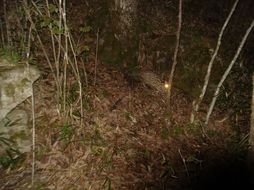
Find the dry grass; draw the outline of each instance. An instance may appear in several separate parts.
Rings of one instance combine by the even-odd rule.
[[[98,85],[89,89],[85,95],[86,105],[84,123],[82,127],[79,117],[74,117],[68,122],[74,131],[70,139],[66,140],[61,139],[61,128],[67,124],[65,119],[59,118],[55,104],[54,85],[49,76],[37,82],[35,89],[36,103],[37,142],[35,188],[40,189],[142,189],[146,187],[152,189],[156,188],[171,187],[175,189],[187,178],[187,172],[179,153],[181,149],[182,157],[187,158],[204,150],[212,149],[219,146],[213,144],[214,139],[207,138],[201,130],[192,131],[185,125],[189,118],[191,106],[181,93],[173,94],[174,100],[170,127],[167,122],[166,106],[160,94],[140,84],[134,87],[128,86],[121,73],[99,66]],[[30,189],[30,154],[27,159],[13,170],[3,172],[0,183],[2,189]],[[190,168],[188,172],[192,173],[193,163],[189,163]],[[119,100],[114,110],[109,109]],[[218,137],[221,141],[224,136]],[[178,135],[176,128],[180,131]],[[25,106],[29,106],[29,101]]]

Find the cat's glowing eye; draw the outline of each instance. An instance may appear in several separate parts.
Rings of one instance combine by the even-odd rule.
[[[169,84],[167,83],[165,83],[164,86],[167,90],[169,88]]]

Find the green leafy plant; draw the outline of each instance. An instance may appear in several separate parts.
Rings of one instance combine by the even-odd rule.
[[[12,148],[9,149],[8,148],[5,152],[7,153],[6,154],[2,156],[0,156],[0,165],[5,169],[6,169],[11,166],[14,166],[16,164],[20,157],[20,152]],[[12,155],[15,154],[15,156]]]
[[[161,164],[163,167],[163,168],[160,174],[160,178],[163,178],[168,176],[173,177],[175,177],[175,171],[172,164],[171,163],[166,157],[163,153],[162,156]]]
[[[64,29],[59,27],[59,21],[53,18],[54,17],[45,16],[43,18],[42,16],[40,23],[39,23],[41,28],[46,28],[53,32],[53,34],[59,35],[57,34],[62,34],[64,33]]]
[[[108,177],[107,176],[103,183],[103,187],[107,189],[105,190],[112,190],[111,181],[112,180]]]
[[[174,127],[173,130],[173,135],[172,133],[173,137],[178,137],[184,133],[184,132],[183,128],[179,127]]]
[[[94,130],[92,131],[91,140],[92,144],[94,145],[101,146],[105,146],[105,141],[99,129],[99,127],[96,123],[94,126]]]
[[[112,166],[113,162],[112,164],[112,153],[109,151],[104,150],[102,156],[102,161],[104,166],[108,167]]]
[[[101,156],[103,154],[103,150],[102,147],[98,146],[92,146],[91,150],[93,155],[96,156]]]
[[[164,127],[161,129],[161,138],[165,140],[167,140],[169,137],[169,133],[170,135],[168,128]]]
[[[34,189],[37,190],[42,190],[46,189],[45,184],[42,182],[38,182],[36,181],[34,185]]]
[[[198,158],[195,154],[191,154],[191,155],[187,157],[186,162],[188,163],[192,163],[200,165],[202,164],[202,160],[198,159]]]
[[[201,137],[202,135],[202,129],[203,127],[201,123],[188,123],[186,128],[187,132],[197,137]]]
[[[145,148],[142,153],[144,158],[147,159],[149,159],[151,155],[151,151],[149,149]]]
[[[58,7],[57,6],[53,4],[49,4],[49,12],[53,14],[56,13],[60,12],[59,11]]]
[[[84,27],[80,27],[80,32],[85,33],[87,33],[92,31],[92,27],[90,26],[82,26]]]
[[[4,151],[1,153],[3,153],[0,157],[0,166],[4,167],[2,168],[7,168],[12,165],[13,165],[17,162],[21,155],[21,154],[15,146],[15,142],[11,139],[6,137],[4,132],[0,133],[0,147],[4,147]],[[3,127],[10,127],[16,124],[17,121],[18,123],[18,120],[14,121],[7,120]]]
[[[71,139],[74,133],[74,129],[72,125],[68,124],[66,124],[60,127],[60,140],[65,142],[69,142]]]
[[[12,48],[0,48],[0,59],[7,62],[9,64],[16,64],[21,60],[21,56],[16,52],[12,50],[10,49]]]
[[[85,44],[79,43],[78,45],[77,43],[76,52],[77,56],[81,56],[85,61],[85,58],[89,55],[90,49],[90,47],[89,46]],[[80,39],[88,33],[89,33],[94,29],[90,26],[83,26],[79,28],[80,34],[81,32]]]

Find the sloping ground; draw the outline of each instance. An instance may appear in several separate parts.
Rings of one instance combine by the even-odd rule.
[[[73,119],[71,124],[60,120],[54,105],[54,86],[49,77],[39,80],[35,88],[36,102],[37,143],[36,162],[36,176],[35,189],[166,189],[189,189],[190,185],[199,181],[199,174],[202,169],[212,166],[213,161],[219,162],[224,160],[227,153],[226,143],[230,140],[230,132],[225,125],[216,126],[212,125],[205,129],[198,126],[186,125],[189,118],[191,105],[180,92],[173,94],[172,122],[168,124],[165,102],[160,94],[148,88],[141,83],[130,87],[121,73],[100,65],[98,71],[97,85],[89,87],[86,95],[86,105],[84,123],[80,124],[79,119]],[[12,170],[2,171],[0,178],[1,189],[30,189],[31,175],[31,159],[29,155],[26,160]],[[70,133],[70,139],[64,137]],[[25,107],[29,108],[29,104],[26,103]]]
[[[188,125],[192,103],[185,91],[193,91],[192,95],[198,92],[193,86],[198,86],[195,80],[203,79],[199,72],[187,72],[179,67],[175,82],[177,87],[182,87],[182,90],[173,89],[171,113],[167,110],[163,96],[157,92],[140,83],[130,85],[123,75],[118,71],[100,64],[98,68],[97,84],[93,87],[93,64],[89,63],[87,67],[90,85],[84,89],[84,121],[80,124],[80,117],[74,112],[79,109],[73,100],[68,100],[73,107],[70,122],[65,118],[60,118],[56,109],[55,92],[55,87],[52,76],[46,72],[40,80],[35,84],[36,106],[36,129],[37,139],[35,189],[64,189],[68,190],[99,189],[134,190],[147,189],[151,190],[178,189],[213,189],[218,188],[218,182],[224,182],[225,187],[238,187],[244,189],[248,182],[248,174],[242,159],[246,145],[246,137],[241,141],[234,141],[234,132],[230,126],[228,120],[224,120],[226,114],[216,111],[207,129],[197,125]],[[12,169],[0,171],[0,189],[31,189],[31,155],[24,155],[24,159]],[[191,47],[191,53],[185,55],[188,62],[181,61],[183,65],[193,64],[194,69],[199,68],[199,61],[203,63],[205,70],[207,61],[199,60],[200,57],[206,57],[207,52],[203,52],[204,46],[198,43],[206,43],[205,39],[191,33],[183,34],[183,38],[189,39],[191,46],[183,44],[182,51],[187,51],[187,47]],[[152,15],[155,25],[160,31],[153,31],[154,35],[147,43],[148,49],[154,44],[165,47],[162,49],[168,51],[168,39],[174,44],[174,37],[170,36],[172,27],[172,23],[163,23],[170,28],[156,26],[162,20]],[[75,25],[83,24],[84,15],[82,11],[83,8],[78,2],[70,18],[79,23]],[[71,90],[72,96],[78,96],[75,80],[70,78],[68,86]],[[22,107],[30,110],[30,99]],[[198,50],[195,56],[192,56],[192,50]],[[168,22],[172,22],[169,19],[163,19]],[[89,37],[93,44],[95,40]],[[196,31],[196,24],[192,29]],[[165,43],[159,43],[160,39]],[[190,80],[191,75],[194,79]]]

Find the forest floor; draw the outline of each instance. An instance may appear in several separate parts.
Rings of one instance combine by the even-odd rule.
[[[86,94],[86,107],[84,123],[80,125],[80,120],[74,118],[70,125],[60,120],[54,107],[55,103],[53,99],[55,91],[50,75],[38,81],[35,86],[36,104],[36,131],[37,140],[35,189],[209,189],[213,189],[221,182],[227,186],[240,185],[247,175],[242,157],[244,144],[233,142],[232,133],[228,125],[218,121],[219,116],[213,116],[211,124],[207,128],[197,125],[186,124],[190,118],[191,104],[183,94],[174,89],[173,93],[171,124],[167,120],[167,109],[161,95],[153,90],[148,88],[140,83],[134,87],[130,86],[124,78],[122,73],[99,65],[98,72],[97,85],[89,87]],[[13,169],[1,172],[0,189],[31,189],[31,158],[29,154],[24,160]],[[24,107],[29,110],[29,102]],[[238,164],[243,164],[240,168]]]
[[[235,131],[230,126],[230,122],[226,119],[227,113],[216,110],[211,119],[209,126],[205,127],[200,124],[189,124],[190,114],[192,110],[192,102],[188,94],[181,90],[173,87],[172,104],[169,111],[164,96],[141,83],[131,85],[117,68],[99,64],[97,68],[96,84],[94,86],[94,53],[89,62],[86,66],[90,86],[84,88],[84,118],[80,119],[75,113],[77,103],[71,101],[74,110],[70,110],[71,121],[65,118],[60,118],[57,110],[55,85],[52,75],[48,72],[48,68],[42,66],[42,77],[34,84],[36,123],[36,160],[35,183],[33,189],[31,185],[31,172],[32,154],[24,155],[14,168],[0,171],[0,189],[7,190],[41,189],[74,190],[94,189],[137,190],[165,190],[230,188],[243,189],[252,183],[248,178],[248,171],[244,160],[247,138],[246,134],[242,134],[241,141],[235,141]],[[67,85],[74,97],[78,97],[78,91],[75,85],[75,79],[69,78]],[[30,110],[31,101],[27,100],[24,104],[20,105],[23,109]]]

